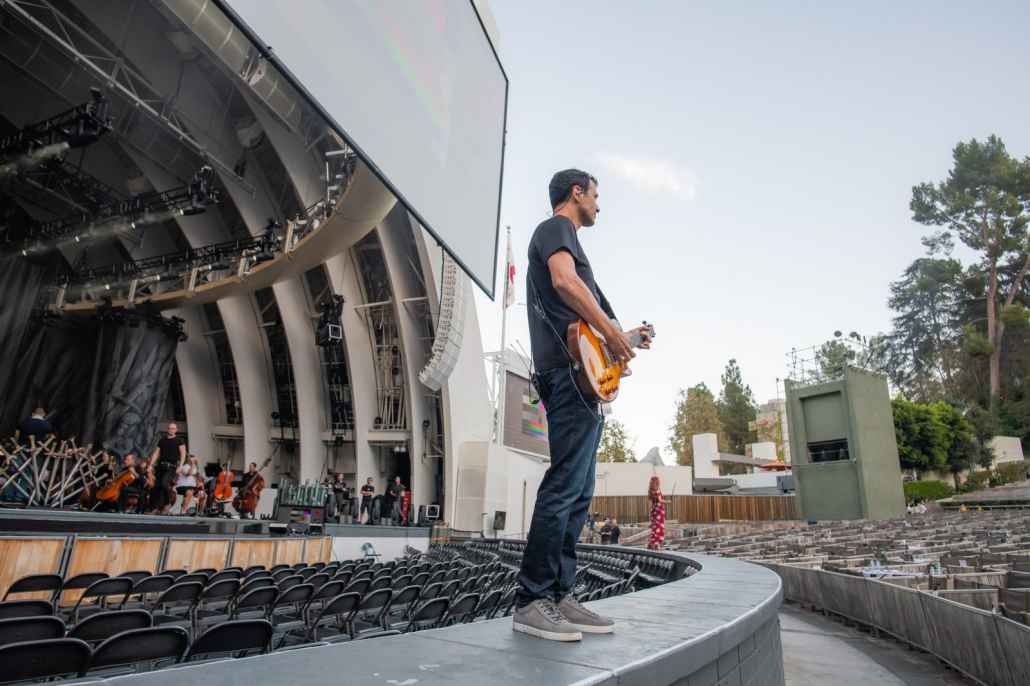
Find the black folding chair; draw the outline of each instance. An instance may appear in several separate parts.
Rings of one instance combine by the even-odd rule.
[[[176,583],[158,597],[153,606],[149,611],[153,618],[154,627],[174,626],[186,629],[192,625],[192,611],[199,599],[203,591],[203,583],[198,581],[190,581],[183,583]]]
[[[330,574],[320,572],[313,575],[308,578],[307,583],[311,584],[316,590],[331,580]]]
[[[134,584],[128,595],[126,601],[122,603],[121,609],[150,609],[153,605],[153,601],[162,593],[170,588],[175,582],[173,576],[163,574],[144,578]]]
[[[84,619],[68,631],[67,637],[81,639],[92,646],[124,631],[151,627],[153,619],[147,611],[140,609],[133,610],[120,610],[98,613]]]
[[[61,638],[57,639],[12,644],[0,647],[0,684],[32,681],[67,676],[81,676],[86,670],[91,654],[90,647],[83,641],[73,638]]]
[[[355,581],[351,581],[344,589],[344,593],[352,592],[357,593],[363,596],[368,592],[371,585],[371,579],[360,579]]]
[[[371,591],[363,598],[353,624],[355,635],[360,634],[363,629],[365,630],[381,626],[382,617],[392,598],[394,592],[388,588]]]
[[[159,575],[171,576],[175,579],[179,579],[187,574],[186,570],[177,568],[162,570]]]
[[[325,607],[328,601],[344,592],[344,583],[341,581],[330,581],[317,588],[310,600],[303,610],[305,616],[305,620],[308,621]]]
[[[449,626],[470,621],[473,619],[476,609],[480,601],[480,595],[476,593],[468,593],[457,598],[450,606],[446,614],[439,624],[442,627]]]
[[[300,584],[281,593],[271,608],[268,617],[276,632],[288,632],[305,627],[306,622],[303,614],[303,609],[310,600],[314,593],[314,587],[309,584]]]
[[[410,621],[403,627],[403,633],[407,633],[435,626],[446,613],[451,601],[447,598],[434,598],[416,608],[412,615]]]
[[[421,589],[416,586],[409,586],[396,592],[391,599],[390,603],[381,616],[380,625],[385,629],[389,629],[391,624],[396,623],[402,623],[407,620],[407,617],[417,600]]]
[[[109,578],[109,575],[105,573],[82,573],[73,576],[64,581],[59,590],[55,593],[54,602],[57,614],[61,614],[71,603],[62,603],[66,592],[76,590],[85,590],[94,583],[103,579]]]
[[[291,644],[315,641],[336,642],[352,639],[354,618],[361,604],[361,596],[356,593],[344,593],[329,600],[316,619],[307,621],[306,630],[287,633],[283,638],[283,642]]]
[[[226,621],[207,630],[194,641],[184,662],[191,662],[198,658],[207,658],[213,655],[226,654],[234,658],[243,657],[250,653],[265,654],[270,650],[273,633],[273,627],[267,620],[261,619]]]
[[[0,602],[0,620],[22,617],[43,616],[48,616],[53,615],[54,609],[52,604],[48,600],[36,599],[30,599],[26,600],[15,600]]]
[[[23,642],[50,640],[65,637],[65,624],[61,619],[51,616],[32,616],[0,620],[0,646]]]
[[[167,661],[175,665],[181,661],[189,646],[189,636],[186,630],[177,626],[164,626],[124,631],[100,643],[93,652],[85,673],[116,668],[126,668],[118,672],[135,672],[146,671],[157,663]]]
[[[118,574],[116,578],[128,578],[132,579],[133,583],[137,583],[143,579],[153,576],[151,572],[144,570],[136,570],[132,571],[129,571]]]
[[[35,592],[50,592],[50,600],[53,601],[56,597],[64,581],[63,577],[58,574],[32,574],[20,578],[9,586],[2,599],[5,602],[11,594],[15,594]]]
[[[266,568],[262,565],[252,565],[243,570],[243,577],[248,578],[255,574],[267,572]]]
[[[484,595],[476,609],[476,613],[477,618],[490,619],[497,608],[504,593],[501,589],[494,589]]]
[[[243,595],[238,596],[231,604],[229,614],[231,620],[242,619],[267,618],[280,593],[278,587],[272,586],[252,590]]]
[[[110,598],[116,598],[117,610],[126,601],[134,585],[132,579],[127,577],[103,578],[91,584],[82,594],[71,609],[63,613],[66,620],[71,624],[77,623],[80,619],[109,609]]]
[[[238,581],[243,578],[242,572],[239,570],[222,570],[208,578],[207,583],[208,587],[226,579],[236,580]]]
[[[226,578],[208,586],[201,594],[193,610],[193,626],[194,636],[201,628],[229,620],[228,607],[240,590],[240,583],[238,579],[232,578]]]

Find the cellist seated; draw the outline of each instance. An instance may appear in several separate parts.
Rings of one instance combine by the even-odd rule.
[[[130,453],[124,456],[122,467],[123,471],[129,471],[133,476],[133,480],[122,487],[119,494],[118,503],[118,509],[123,513],[127,511],[130,506],[129,500],[135,500],[132,506],[137,505],[142,492],[142,488],[144,481],[136,464],[135,456]]]

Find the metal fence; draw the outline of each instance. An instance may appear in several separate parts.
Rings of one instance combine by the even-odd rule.
[[[874,579],[796,566],[764,563],[759,563],[777,573],[783,581],[784,597],[873,628],[874,632],[885,632],[930,653],[983,684],[1022,686],[1030,683],[1030,627],[1011,621],[989,611],[952,601],[940,595]]]
[[[711,523],[726,520],[770,521],[797,519],[794,496],[692,496],[672,496],[665,512],[666,520],[684,523]],[[602,517],[614,518],[623,523],[649,523],[651,503],[647,495],[637,496],[597,496],[593,500],[590,512],[600,512]]]

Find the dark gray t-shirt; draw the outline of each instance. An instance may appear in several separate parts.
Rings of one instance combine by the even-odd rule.
[[[601,307],[614,319],[614,314],[596,285],[590,263],[578,240],[576,230],[571,220],[561,215],[546,220],[537,227],[531,239],[528,252],[527,291],[529,295],[529,324],[533,362],[537,371],[567,366],[570,361],[561,346],[565,344],[568,324],[580,315],[564,302],[552,284],[547,260],[558,251],[565,250],[573,257],[577,274],[590,290]],[[550,326],[535,312],[534,303],[539,294],[539,303],[550,322]]]

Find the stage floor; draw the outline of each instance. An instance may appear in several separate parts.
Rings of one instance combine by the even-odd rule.
[[[270,536],[269,525],[276,522],[269,520],[246,520],[223,518],[147,515],[89,512],[40,508],[21,509],[0,507],[0,534],[91,534],[131,536],[135,535],[238,536],[246,535]],[[430,528],[378,525],[340,524],[324,524],[320,535],[334,537],[406,538],[422,530],[428,538]]]

